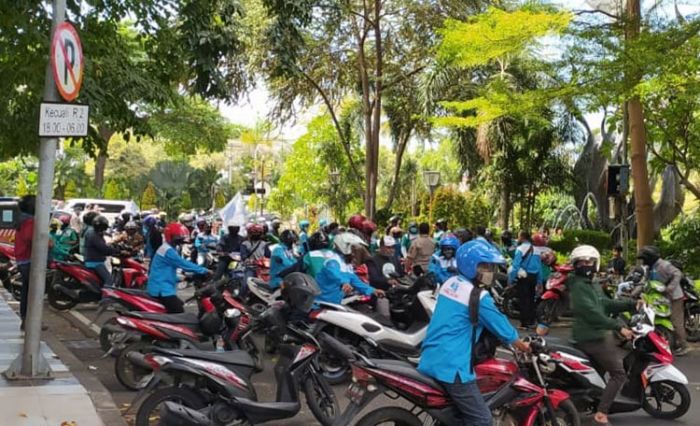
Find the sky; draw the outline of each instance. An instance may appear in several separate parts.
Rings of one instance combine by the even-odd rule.
[[[250,127],[254,126],[257,121],[265,119],[274,106],[265,87],[264,82],[260,81],[257,88],[235,105],[220,105],[219,109],[226,118],[232,122]],[[323,111],[323,107],[319,106],[305,112],[293,123],[288,123],[279,129],[282,140],[291,143],[304,134],[307,124],[315,114]],[[601,5],[614,4],[617,0],[549,0],[550,3],[572,10],[591,10],[593,5]],[[677,0],[679,10],[683,15],[700,14],[700,0]],[[665,13],[673,17],[673,2],[667,1],[658,13]],[[654,0],[642,0],[646,9]],[[592,123],[599,123],[600,119],[593,118]]]

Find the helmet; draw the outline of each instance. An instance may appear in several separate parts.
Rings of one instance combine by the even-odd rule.
[[[479,264],[505,264],[505,260],[501,254],[496,248],[489,244],[485,244],[481,241],[473,240],[460,246],[456,254],[457,267],[461,275],[468,279],[472,280],[477,277],[477,269]]]
[[[281,296],[288,306],[307,313],[311,308],[316,298],[321,292],[319,287],[315,280],[310,276],[299,272],[295,272],[287,275],[284,279],[282,285]]]
[[[107,218],[103,216],[98,214],[92,221],[92,225],[93,229],[97,232],[102,232],[106,231],[109,227],[109,222]]]
[[[540,255],[541,261],[544,264],[548,266],[552,266],[556,261],[556,257],[553,251],[549,250],[546,250]]]
[[[227,223],[227,227],[241,227],[244,225],[243,221],[239,218],[231,218]]]
[[[203,217],[199,217],[198,219],[197,217],[196,224],[197,226],[201,225],[205,225],[207,224],[207,220]]]
[[[328,220],[326,219],[320,219],[319,222],[319,227],[324,227],[328,224]]]
[[[582,245],[577,247],[571,252],[570,259],[571,264],[575,266],[576,262],[580,260],[590,260],[594,262],[597,270],[600,266],[600,254],[596,248],[592,246],[588,245]]]
[[[138,230],[138,226],[136,222],[132,221],[130,221],[126,223],[124,227],[125,230]]]
[[[473,235],[471,231],[467,229],[463,228],[461,228],[454,232],[454,234],[459,240],[461,244],[463,244],[473,239]]]
[[[292,230],[287,229],[283,231],[280,235],[280,242],[289,247],[291,247],[294,243],[298,241],[298,237],[296,233]]]
[[[393,224],[397,223],[401,220],[401,216],[399,215],[394,215],[389,218],[389,223]]]
[[[146,228],[150,228],[156,225],[158,219],[154,216],[152,215],[148,215],[143,221],[143,223]]]
[[[546,237],[542,234],[540,233],[536,233],[532,238],[532,242],[534,246],[545,246],[547,245],[547,241]]]
[[[458,249],[460,245],[460,242],[454,235],[451,234],[444,236],[440,239],[439,244],[440,248],[449,248]]]
[[[641,259],[644,265],[651,266],[655,264],[657,260],[661,257],[659,249],[655,246],[648,245],[642,247],[637,254],[637,259]]]
[[[370,234],[374,233],[377,229],[377,227],[375,223],[369,220],[364,220],[362,223],[361,227],[361,231],[366,234]]]
[[[300,228],[310,227],[310,222],[307,220],[301,220],[299,223]]]
[[[189,230],[183,225],[179,223],[173,222],[165,226],[163,233],[164,238],[167,243],[172,245],[176,245],[181,243],[185,241],[189,236]]]
[[[408,232],[413,234],[417,234],[419,230],[418,229],[418,224],[415,222],[410,222],[408,226]],[[413,229],[413,233],[412,231]]]
[[[36,199],[35,195],[25,195],[20,198],[18,204],[19,210],[25,214],[34,215],[35,211],[35,207]]]
[[[351,228],[357,229],[361,229],[362,225],[363,221],[364,223],[365,218],[363,215],[357,214],[352,216],[351,216],[349,220],[348,221],[348,226]]]
[[[274,219],[273,221],[272,219],[271,225],[272,229],[279,229],[279,228],[282,224],[282,222],[278,219]],[[229,226],[231,226],[230,224]]]
[[[310,251],[318,250],[327,249],[329,244],[329,239],[325,233],[320,231],[316,231],[309,238],[308,242]]]
[[[190,214],[183,214],[180,218],[180,223],[182,223],[184,225],[189,225],[191,226],[194,221],[194,215]]]
[[[336,249],[344,255],[348,255],[352,254],[352,247],[357,245],[362,246],[368,245],[358,236],[354,234],[349,232],[345,232],[338,235],[334,238],[333,242]]]
[[[504,230],[501,234],[500,238],[501,238],[502,243],[508,245],[512,244],[513,237],[512,232],[508,230]]]
[[[447,224],[447,220],[443,218],[441,218],[436,221],[436,225],[445,225]]]
[[[120,215],[122,220],[126,223],[130,221],[132,216],[131,212],[123,210]]]
[[[68,225],[70,222],[71,217],[70,215],[62,214],[64,215],[60,215],[57,219],[64,225]]]
[[[264,235],[264,229],[262,225],[253,223],[251,223],[246,226],[246,231],[249,237],[260,237]]]

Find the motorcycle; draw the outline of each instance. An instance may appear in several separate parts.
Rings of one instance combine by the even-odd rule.
[[[390,422],[407,426],[418,426],[426,424],[456,425],[462,423],[459,412],[440,383],[418,372],[413,365],[401,361],[369,359],[360,354],[351,352],[346,347],[345,356],[352,361],[353,382],[348,388],[346,394],[350,400],[348,407],[336,421],[335,425],[348,425],[377,395],[386,394],[393,399],[400,397],[410,404],[410,409],[395,406],[378,408],[368,413],[354,424],[358,426],[373,426]],[[532,340],[533,354],[522,354],[514,352],[514,361],[492,358],[474,366],[477,378],[477,384],[493,417],[495,425],[522,425],[526,426],[550,424],[580,426],[580,417],[566,392],[552,387],[544,380],[540,370],[550,360],[539,340]],[[519,372],[531,367],[535,372],[536,384]],[[339,353],[343,348],[336,348]]]
[[[437,302],[433,291],[434,285],[432,274],[424,274],[412,282],[410,286],[396,286],[386,291],[386,295],[390,302],[391,320],[387,319],[380,315],[362,313],[349,307],[322,302],[318,302],[321,309],[310,312],[309,319],[314,322],[314,329],[317,333],[322,331],[345,344],[355,347],[369,356],[388,357],[417,363],[430,318]],[[351,375],[350,366],[347,360],[330,350],[325,352],[322,357],[321,364],[324,376],[332,384],[344,383]]]
[[[302,328],[289,324],[284,303],[280,302],[270,307],[256,319],[255,330],[266,330],[279,344],[279,358],[275,366],[275,375],[277,383],[277,399],[273,402],[259,402],[251,378],[250,361],[240,362],[247,354],[214,354],[198,351],[159,351],[147,355],[133,353],[129,356],[136,363],[154,368],[156,372],[144,392],[135,399],[131,406],[136,405],[142,396],[150,393],[140,406],[136,419],[136,426],[147,426],[159,421],[158,425],[205,425],[254,424],[290,418],[296,415],[301,409],[299,393],[304,391],[309,409],[322,425],[331,425],[339,412],[339,407],[332,389],[319,373],[318,358],[321,346],[318,339]],[[169,386],[154,390],[164,380],[168,380]]]
[[[220,336],[223,342],[223,349],[228,350],[238,348],[247,350],[256,362],[256,369],[262,370],[262,362],[259,352],[248,331],[251,325],[251,316],[244,306],[232,296],[228,289],[222,289],[223,282],[216,285],[209,285],[195,291],[195,295],[200,313],[165,314],[136,312],[126,312],[116,318],[117,327],[111,330],[114,336],[111,340],[112,347],[108,353],[119,352],[115,364],[115,375],[121,384],[130,390],[138,390],[144,387],[148,382],[149,373],[135,367],[127,358],[127,354],[134,351],[144,353],[150,351],[154,346],[172,348],[214,349]]]
[[[655,329],[655,312],[650,306],[646,305],[631,320],[630,325],[633,332],[632,349],[623,361],[628,380],[611,406],[610,413],[630,412],[642,409],[653,417],[661,419],[674,419],[682,416],[688,411],[691,401],[687,387],[688,383],[686,376],[673,365],[673,357],[668,343]],[[554,362],[542,370],[546,379],[552,386],[566,390],[579,411],[595,411],[601,395],[606,385],[606,378],[593,362],[582,352],[572,347],[550,343],[550,357]],[[668,404],[671,408],[670,412],[663,410],[663,404]]]
[[[566,282],[570,273],[573,272],[573,266],[569,265],[553,266],[554,271],[548,279],[545,285],[545,290],[541,297],[541,299],[536,308],[536,316],[538,324],[548,326],[557,321],[558,317],[566,312],[569,308],[569,301],[568,292],[566,288]]]

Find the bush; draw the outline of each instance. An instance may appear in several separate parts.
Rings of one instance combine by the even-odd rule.
[[[597,248],[601,253],[604,251],[608,251],[613,247],[613,242],[610,236],[607,232],[591,230],[566,230],[562,239],[550,241],[549,245],[552,249],[560,253],[568,255],[574,248],[580,245],[591,245]]]
[[[433,201],[433,221],[443,218],[448,220],[449,227],[454,230],[461,227],[472,228],[479,225],[487,226],[489,222],[490,208],[485,199],[481,196],[471,193],[463,194],[453,188],[447,187],[442,187],[436,191]]]
[[[691,276],[696,277],[700,276],[700,214],[693,217],[686,217],[672,224],[665,232],[666,236],[664,240],[659,242],[659,247],[664,258],[680,261],[684,266],[684,272]]]

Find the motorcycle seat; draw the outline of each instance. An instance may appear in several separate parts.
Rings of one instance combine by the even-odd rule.
[[[378,369],[396,373],[403,376],[427,385],[432,387],[437,390],[443,390],[443,387],[435,380],[422,374],[411,364],[405,361],[393,360],[389,360],[371,359],[370,361],[377,366]]]
[[[251,356],[246,352],[242,350],[219,352],[206,351],[191,349],[174,350],[172,349],[158,349],[158,351],[167,354],[210,361],[215,363],[236,365],[248,367],[255,367],[255,362]]]
[[[197,314],[191,313],[170,314],[138,312],[134,311],[130,311],[124,315],[147,320],[151,320],[174,324],[189,325],[199,325],[199,320]]]
[[[584,352],[574,347],[572,343],[564,340],[560,338],[552,337],[547,337],[546,340],[547,347],[551,350],[556,351],[560,351],[565,352],[574,356],[586,359],[590,358]]]

